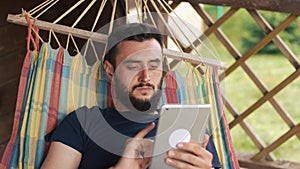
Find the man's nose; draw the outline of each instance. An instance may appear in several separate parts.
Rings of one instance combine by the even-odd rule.
[[[144,69],[140,72],[139,79],[139,80],[143,82],[147,82],[150,81],[150,77],[149,70],[148,69]]]

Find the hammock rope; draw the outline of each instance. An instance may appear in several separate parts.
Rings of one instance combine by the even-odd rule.
[[[58,18],[52,23],[57,23],[65,17],[71,12],[75,9],[86,0],[80,0],[70,8]]]
[[[79,22],[80,22],[83,17],[84,17],[94,4],[95,4],[96,0],[92,0],[91,2],[85,9],[73,24],[71,27],[74,28],[78,23]]]
[[[106,4],[107,0],[103,0],[100,7],[99,8],[97,15],[92,28],[91,31],[92,32],[93,32],[95,28],[97,23],[98,23],[98,19],[99,20],[102,13]]]

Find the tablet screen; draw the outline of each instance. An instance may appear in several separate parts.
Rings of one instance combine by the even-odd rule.
[[[207,126],[207,125],[211,109],[211,105],[207,104],[184,105],[180,104],[168,104],[162,106],[159,119],[157,132],[156,134],[153,152],[152,159],[150,166],[150,169],[167,169],[172,167],[167,165],[164,161],[166,157],[166,152],[172,148],[176,148],[176,145],[180,142],[191,142],[202,143]]]

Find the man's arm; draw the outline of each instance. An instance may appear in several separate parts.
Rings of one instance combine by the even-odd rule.
[[[81,153],[74,149],[60,142],[52,142],[50,146],[50,148],[45,160],[42,165],[41,168],[42,169],[77,169],[80,163],[82,155],[81,154]]]

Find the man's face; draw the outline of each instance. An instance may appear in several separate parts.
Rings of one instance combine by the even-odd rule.
[[[159,95],[161,86],[163,70],[163,65],[162,50],[158,42],[154,39],[150,39],[142,42],[132,41],[125,41],[121,42],[118,46],[118,53],[116,57],[116,69],[114,73],[113,84],[115,88],[116,94],[118,98],[124,100],[119,100],[125,104],[130,103],[126,99],[131,101],[131,103],[136,109],[145,111],[149,109],[149,102],[153,102],[153,96],[155,98],[156,105],[159,99]],[[142,108],[138,108],[137,106],[143,106]]]

